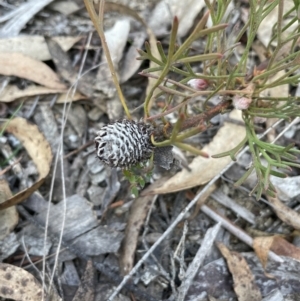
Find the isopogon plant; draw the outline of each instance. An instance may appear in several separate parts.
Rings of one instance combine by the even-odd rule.
[[[300,166],[296,159],[300,152],[293,144],[282,146],[261,140],[255,130],[255,123],[257,119],[281,118],[289,121],[300,114],[299,97],[266,97],[261,93],[267,89],[288,84],[295,87],[300,81],[300,51],[298,45],[300,28],[298,19],[299,3],[295,0],[295,7],[284,14],[284,0],[249,0],[249,18],[242,28],[236,29],[234,36],[226,31],[228,17],[227,9],[231,0],[213,1],[205,0],[208,10],[196,25],[188,37],[179,45],[177,44],[178,18],[174,17],[167,50],[158,42],[155,46],[146,42],[143,50],[138,50],[139,59],[150,61],[150,67],[139,74],[155,80],[144,102],[144,122],[133,121],[126,104],[113,67],[103,30],[103,22],[104,0],[99,2],[99,14],[97,14],[92,0],[84,0],[90,16],[99,34],[125,114],[128,119],[107,125],[99,131],[95,139],[97,155],[104,162],[111,166],[124,168],[124,174],[132,181],[145,182],[139,174],[135,179],[135,169],[148,160],[153,161],[153,152],[160,148],[169,148],[174,145],[199,155],[207,155],[200,150],[187,143],[186,139],[204,131],[210,126],[209,121],[215,116],[234,108],[241,110],[247,134],[234,149],[225,153],[215,155],[215,157],[230,156],[234,161],[237,153],[248,143],[253,161],[251,166],[237,184],[241,184],[255,169],[258,181],[252,192],[259,198],[264,192],[274,197],[275,189],[270,180],[270,176],[285,177],[284,170]],[[267,60],[251,70],[248,69],[249,55],[260,24],[277,6],[278,10],[278,21],[273,27],[272,37],[267,49]],[[191,115],[187,114],[187,106],[190,100],[198,96],[204,96],[205,100],[197,114]],[[248,34],[243,54],[237,62],[232,63],[231,56],[244,34]],[[166,104],[160,113],[153,115],[151,108],[153,99],[164,98]],[[200,39],[206,42],[203,53],[195,53],[192,43]],[[171,124],[166,118],[167,114],[177,112],[177,121]],[[216,95],[220,96],[220,102],[213,106],[207,104]],[[281,70],[285,71],[284,75],[274,81],[268,81]],[[207,22],[210,16],[213,25],[208,27]],[[200,73],[195,71],[194,66],[201,67]],[[293,25],[293,31],[287,31]],[[283,22],[289,18],[288,24]]]

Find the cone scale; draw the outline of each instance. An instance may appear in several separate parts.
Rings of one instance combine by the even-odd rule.
[[[151,134],[151,127],[143,122],[137,122],[124,119],[124,120],[111,123],[104,126],[97,133],[95,140],[95,144],[97,156],[102,162],[112,167],[128,168],[139,163],[142,163],[150,158],[154,148],[151,142],[150,136]]]

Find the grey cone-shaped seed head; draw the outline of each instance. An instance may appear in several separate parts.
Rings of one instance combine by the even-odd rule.
[[[151,127],[143,122],[137,122],[125,119],[123,120],[114,122],[103,127],[101,129],[97,134],[95,141],[97,155],[100,160],[111,167],[116,167],[127,168],[138,163],[143,162],[150,158],[154,148],[151,142],[150,136],[151,134]]]

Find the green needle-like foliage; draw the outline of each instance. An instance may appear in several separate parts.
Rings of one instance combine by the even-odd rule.
[[[146,60],[152,62],[151,67],[139,74],[155,80],[146,96],[144,104],[144,114],[146,122],[151,122],[155,131],[151,138],[152,144],[157,147],[162,147],[173,145],[196,154],[205,156],[206,154],[186,143],[185,139],[206,130],[210,125],[209,120],[218,114],[226,112],[234,107],[241,110],[246,130],[246,137],[232,150],[213,157],[230,156],[234,161],[239,151],[247,144],[254,160],[245,174],[236,184],[240,185],[255,170],[258,180],[253,192],[259,199],[263,192],[273,196],[276,191],[270,180],[270,176],[285,177],[284,171],[296,167],[300,167],[296,157],[300,152],[293,145],[283,146],[264,141],[255,132],[255,122],[256,118],[265,119],[276,118],[290,121],[300,116],[300,97],[278,97],[266,96],[262,93],[269,89],[286,85],[294,87],[300,83],[300,56],[299,43],[300,37],[299,8],[299,0],[294,0],[295,7],[284,13],[285,0],[249,0],[249,18],[242,28],[234,28],[231,32],[226,33],[227,24],[230,19],[230,14],[227,10],[231,0],[204,0],[208,9],[189,36],[179,45],[177,36],[179,21],[177,17],[174,18],[167,48],[166,50],[159,41],[155,46],[146,42],[143,50],[138,50],[140,60]],[[249,70],[249,59],[253,44],[257,36],[258,29],[264,19],[273,12],[278,7],[278,21],[273,26],[271,39],[266,49],[266,60],[257,66],[253,70]],[[135,191],[139,187],[144,185],[144,178],[140,176],[138,171],[133,168],[123,173],[132,184]],[[198,96],[205,96],[205,102],[197,109],[199,113],[192,116],[187,113],[187,106],[190,100]],[[243,53],[237,63],[232,63],[233,54],[243,35],[247,35],[247,39]],[[158,114],[152,115],[151,107],[154,99],[159,97],[165,99],[165,106]],[[205,43],[204,51],[195,54],[192,43],[200,39]],[[177,122],[170,125],[165,116],[173,112],[177,113]],[[220,103],[214,106],[209,106],[209,100],[216,95],[222,97]],[[195,66],[201,66],[201,74],[195,71]],[[208,28],[207,23],[210,16],[213,25]],[[275,80],[272,80],[279,72],[283,74]],[[96,25],[95,15],[91,17]],[[124,111],[128,112],[125,102]],[[85,0],[87,5],[92,0]],[[102,34],[101,28],[97,30]]]
[[[167,101],[161,117],[161,123],[166,124],[165,116],[168,112],[168,108],[176,101],[182,98],[182,106],[178,107],[178,121],[174,124],[171,133],[158,142],[153,139],[153,143],[158,147],[169,145],[175,145],[191,152],[191,146],[184,143],[184,139],[192,136],[207,128],[199,126],[197,117],[195,123],[191,122],[189,127],[184,127],[185,119],[193,117],[184,115],[186,105],[191,98],[201,95],[207,96],[204,105],[198,110],[203,114],[209,111],[206,124],[213,115],[207,108],[207,104],[210,98],[216,95],[222,95],[224,99],[245,99],[249,104],[242,108],[246,131],[246,137],[233,150],[213,156],[215,157],[230,156],[234,161],[239,151],[247,144],[252,155],[253,163],[246,173],[236,184],[240,186],[254,170],[259,178],[253,191],[259,199],[264,192],[274,197],[275,189],[270,180],[270,176],[285,177],[284,170],[299,166],[296,155],[300,153],[292,144],[285,147],[262,141],[255,132],[255,118],[259,117],[267,119],[272,118],[284,119],[288,121],[300,115],[299,98],[295,97],[280,98],[272,97],[262,97],[260,93],[265,90],[288,84],[294,86],[300,83],[299,67],[300,63],[300,52],[296,46],[300,36],[298,24],[293,32],[286,34],[288,27],[283,25],[283,20],[294,15],[299,6],[295,5],[295,9],[284,15],[283,10],[284,1],[249,1],[250,7],[249,20],[236,36],[236,44],[244,33],[248,33],[247,43],[244,52],[237,65],[230,65],[229,60],[236,45],[227,45],[226,36],[224,30],[227,26],[225,16],[226,9],[231,1],[214,1],[214,5],[206,1],[209,12],[204,15],[188,38],[180,46],[176,44],[176,35],[178,27],[178,19],[174,18],[172,29],[170,36],[168,52],[166,54],[160,42],[157,43],[157,50],[161,57],[155,57],[149,44],[145,44],[145,51],[139,50],[140,59],[152,61],[157,67],[144,70],[143,75],[156,78],[156,83],[147,97],[144,105],[146,119],[152,120],[150,113],[151,98],[164,96]],[[269,53],[268,60],[255,68],[250,76],[247,68],[249,55],[259,27],[264,18],[273,11],[278,6],[278,22],[273,28],[273,36],[268,47]],[[191,56],[190,45],[200,37],[206,40],[206,45],[204,53]],[[200,79],[208,83],[208,88],[201,90],[194,89],[186,85],[191,79]],[[192,63],[202,64],[203,70],[202,74],[194,73]],[[211,28],[206,28],[206,23],[210,14],[213,24]],[[284,74],[272,82],[272,77],[284,69]],[[298,23],[298,18],[291,18],[289,26]],[[222,113],[227,110],[229,106],[225,105],[217,112]],[[170,80],[171,74],[177,74],[178,81]],[[151,73],[160,71],[160,76],[155,76]],[[288,47],[286,54],[282,54],[282,49]],[[274,42],[278,44],[275,48],[270,45]],[[160,92],[155,93],[159,88]]]

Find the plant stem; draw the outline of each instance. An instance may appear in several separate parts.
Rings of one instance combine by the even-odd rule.
[[[131,119],[131,115],[129,111],[123,94],[114,68],[113,62],[111,58],[109,49],[106,40],[103,28],[103,22],[104,8],[105,0],[100,0],[99,7],[99,15],[98,17],[94,7],[93,0],[84,0],[85,5],[91,19],[96,29],[101,40],[102,45],[107,61],[112,77],[115,86],[126,115],[128,119]]]

